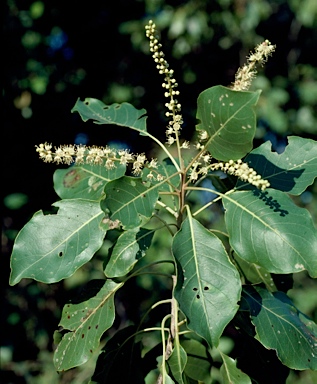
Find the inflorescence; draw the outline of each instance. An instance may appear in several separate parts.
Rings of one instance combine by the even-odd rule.
[[[118,150],[108,147],[90,147],[82,145],[65,145],[52,149],[52,145],[48,143],[38,145],[35,150],[39,153],[39,157],[45,162],[53,162],[59,164],[65,164],[70,165],[73,163],[78,164],[103,165],[108,170],[114,169],[118,163],[125,165],[131,164],[132,168],[132,173],[136,176],[141,175],[144,167],[145,167],[151,170],[147,175],[147,179],[162,181],[164,177],[154,170],[157,168],[157,160],[155,159],[148,161],[145,154],[132,154],[127,150]]]
[[[159,73],[165,76],[162,86],[165,90],[164,96],[170,100],[165,105],[167,108],[166,116],[171,118],[166,131],[167,140],[167,144],[171,145],[178,140],[179,132],[183,123],[183,119],[181,113],[181,105],[176,97],[179,96],[179,90],[177,90],[178,84],[174,77],[174,70],[170,69],[167,61],[165,60],[163,51],[161,49],[162,45],[159,42],[155,24],[151,19],[145,27],[146,31],[146,35],[150,41],[150,50]],[[184,142],[181,147],[185,149],[189,147],[189,142]]]
[[[271,44],[269,40],[266,40],[260,44],[256,47],[254,52],[251,52],[247,60],[248,63],[239,68],[235,76],[235,81],[232,87],[233,90],[242,91],[248,90],[251,84],[257,73],[256,68],[257,64],[263,65],[267,60],[269,56],[271,56],[274,51],[276,46]]]

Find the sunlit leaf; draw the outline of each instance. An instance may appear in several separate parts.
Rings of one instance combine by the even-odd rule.
[[[200,122],[195,129],[207,131],[209,137],[205,145],[206,150],[210,151],[211,155],[218,160],[236,160],[245,156],[251,149],[256,127],[256,118],[254,108],[260,95],[260,91],[254,92],[246,92],[234,91],[228,88],[221,86],[215,86],[204,91],[199,95],[198,100],[197,118]]]
[[[317,242],[317,232],[310,215],[306,209],[297,207],[287,195],[281,191],[269,189],[264,192],[258,190],[252,191],[235,192],[224,197],[223,202],[226,210],[225,219],[229,235],[230,244],[239,257],[264,268],[271,273],[290,273],[299,272],[306,269],[312,277],[317,277],[317,260],[316,256]]]
[[[245,162],[251,167],[255,169],[263,178],[269,181],[272,188],[287,192],[294,195],[298,195],[305,191],[308,186],[312,184],[317,176],[317,142],[313,140],[294,136],[288,137],[288,144],[283,153],[279,154],[271,151],[271,143],[269,140],[254,150],[245,158]],[[245,187],[246,184],[239,181],[238,188]]]
[[[71,331],[65,334],[55,350],[54,359],[55,368],[59,371],[67,370],[80,365],[86,362],[98,348],[101,336],[106,330],[110,328],[113,323],[115,317],[114,294],[124,283],[118,284],[110,280],[107,280],[96,296],[88,300],[78,304],[68,304],[64,306],[61,320],[59,325],[64,329]]]
[[[102,101],[92,98],[86,98],[83,102],[78,99],[71,112],[78,112],[80,115],[83,121],[92,120],[97,124],[114,124],[131,128],[137,131],[142,135],[146,134],[146,122],[147,116],[145,116],[147,110],[143,109],[139,110],[130,104],[125,102],[120,104],[105,105]]]
[[[107,262],[104,272],[107,277],[117,277],[124,276],[132,269],[139,259],[145,256],[147,250],[150,246],[154,231],[143,229],[137,227],[123,232],[119,237],[114,246],[110,251],[110,258]]]
[[[220,351],[219,351],[221,355],[223,362],[223,363],[220,369],[221,375],[222,373],[223,384],[251,384],[251,380],[248,375],[247,375],[241,371],[241,370],[236,367],[236,361],[231,358]]]
[[[42,211],[37,212],[19,233],[15,241],[11,261],[11,270],[10,285],[16,284],[23,278],[31,278],[41,282],[50,283],[57,282],[70,276],[79,268],[91,259],[97,250],[101,247],[107,228],[101,223],[105,213],[100,209],[100,203],[82,199],[76,199],[72,200],[62,200],[53,204],[59,208],[57,214],[49,215],[43,215]]]
[[[251,318],[256,330],[256,337],[266,348],[276,350],[277,355],[284,365],[290,368],[300,370],[308,369],[317,370],[317,325],[300,312],[296,308],[288,297],[284,293],[280,292],[271,293],[261,287],[251,286],[246,286],[243,290],[242,296],[244,300],[242,304],[246,301],[250,311]]]
[[[77,165],[70,167],[67,169],[60,169],[55,171],[54,176],[54,188],[59,197],[63,199],[80,198],[91,200],[99,200],[104,193],[104,187],[107,182],[120,178],[125,174],[126,166],[122,164],[118,164],[115,168],[109,170],[104,167],[106,166],[98,165],[92,165],[84,164],[82,165]]]
[[[152,216],[155,205],[158,199],[158,193],[157,186],[147,187],[140,178],[125,176],[119,179],[110,182],[105,186],[106,198],[102,205],[103,209],[110,211],[110,216],[111,220],[119,220],[124,228],[127,229],[138,227],[142,221],[142,217],[149,218]]]
[[[235,314],[238,308],[237,303],[240,297],[241,285],[239,274],[231,262],[220,239],[210,232],[196,220],[189,216],[183,223],[181,229],[175,236],[173,240],[172,250],[175,257],[180,266],[177,286],[175,290],[175,296],[179,303],[181,309],[188,319],[188,327],[193,330],[207,341],[211,345],[217,345],[220,337],[225,327]]]

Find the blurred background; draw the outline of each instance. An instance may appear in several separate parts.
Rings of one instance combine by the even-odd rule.
[[[317,139],[317,2],[313,0],[187,0],[117,0],[113,2],[94,0],[88,2],[60,1],[7,0],[2,2],[2,92],[1,107],[2,163],[1,203],[2,211],[1,303],[1,367],[2,383],[87,383],[92,371],[89,364],[83,368],[60,375],[55,372],[52,362],[52,334],[57,328],[63,305],[86,278],[95,274],[95,266],[85,267],[72,281],[46,285],[26,279],[14,287],[8,287],[10,255],[15,236],[36,211],[52,212],[51,204],[58,199],[53,189],[53,174],[57,166],[41,163],[34,146],[47,141],[57,146],[61,144],[118,145],[134,152],[152,151],[151,144],[130,131],[119,132],[117,127],[96,125],[82,122],[78,114],[72,114],[71,110],[78,98],[94,97],[103,100],[107,104],[126,101],[148,112],[148,130],[164,141],[166,123],[162,80],[150,55],[144,28],[149,19],[153,19],[161,32],[163,49],[178,82],[184,120],[183,136],[189,141],[194,133],[197,96],[205,89],[215,85],[230,85],[234,80],[234,74],[251,50],[266,38],[277,46],[276,51],[254,81],[253,88],[263,89],[257,109],[258,121],[255,146],[269,139],[275,151],[282,152],[287,144],[287,136],[294,135]],[[304,274],[298,274],[290,295],[303,312],[317,320],[316,284]],[[308,208],[317,224],[316,182],[295,203]],[[313,383],[317,376],[292,373],[287,383]],[[134,299],[130,298],[131,308]]]

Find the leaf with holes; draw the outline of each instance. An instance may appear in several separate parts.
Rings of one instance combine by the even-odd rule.
[[[59,208],[57,214],[51,215],[43,215],[42,211],[37,212],[18,234],[15,241],[11,261],[11,268],[10,285],[16,284],[23,278],[31,278],[41,282],[50,283],[57,282],[70,276],[79,268],[91,259],[97,250],[101,247],[108,226],[101,224],[105,214],[100,208],[100,203],[82,199],[75,199],[73,200],[62,200],[52,205]]]
[[[153,213],[155,205],[158,199],[158,185],[147,187],[141,178],[125,176],[119,179],[110,182],[105,186],[106,198],[102,203],[102,207],[105,211],[109,210],[110,217],[113,221],[118,220],[121,222],[124,229],[131,229],[140,226],[142,219],[149,219]]]
[[[266,348],[276,350],[277,355],[283,364],[293,369],[302,370],[308,369],[317,370],[317,325],[300,312],[293,304],[291,300],[282,292],[274,292],[273,294],[260,287],[252,286],[247,286],[243,289],[242,298],[242,306],[249,309],[251,318],[256,330],[256,337]]]
[[[202,130],[208,132],[208,139],[204,144],[207,149],[215,159],[224,161],[240,159],[250,152],[256,128],[256,116],[254,110],[260,95],[260,91],[254,92],[248,92],[234,91],[228,88],[221,86],[215,86],[204,91],[199,95],[198,100],[197,118],[201,121],[196,127],[197,130]]]
[[[59,371],[64,371],[80,365],[86,362],[91,357],[98,347],[103,333],[112,326],[115,317],[114,294],[124,283],[118,284],[108,279],[104,285],[96,295],[88,300],[77,304],[68,304],[64,306],[61,320],[59,325],[65,330],[72,331],[65,334],[55,350],[54,359],[55,368]]]
[[[122,233],[117,240],[113,248],[109,250],[110,256],[104,271],[107,277],[117,277],[124,276],[132,269],[139,259],[145,256],[147,250],[150,246],[154,231],[145,229],[140,229],[137,227]]]
[[[264,192],[256,190],[248,191],[235,192],[224,196],[223,201],[225,212],[225,219],[229,235],[230,244],[240,258],[265,268],[268,272],[285,274],[299,272],[306,269],[312,277],[317,277],[317,260],[316,256],[317,242],[317,232],[309,212],[305,209],[296,206],[287,194],[277,190],[268,190]]]
[[[120,104],[105,105],[102,101],[92,98],[86,98],[83,102],[78,99],[71,112],[78,112],[84,122],[90,119],[94,121],[97,124],[114,124],[131,128],[137,131],[142,135],[146,135],[146,122],[147,116],[145,116],[147,110],[143,109],[139,110],[130,104],[125,102]]]
[[[317,142],[313,140],[292,136],[288,138],[288,144],[283,153],[279,154],[271,151],[271,144],[269,140],[254,150],[245,158],[245,162],[251,167],[255,169],[263,178],[269,181],[272,188],[287,192],[294,195],[298,195],[305,191],[308,186],[312,184],[317,176]],[[237,188],[244,188],[248,185],[239,180]]]
[[[183,223],[181,229],[174,237],[172,247],[173,254],[177,261],[179,268],[178,275],[178,283],[175,290],[175,296],[179,303],[181,309],[186,316],[189,322],[188,327],[206,340],[211,345],[217,345],[220,337],[225,327],[234,316],[238,308],[237,303],[240,297],[241,287],[240,277],[236,269],[231,262],[220,239],[210,232],[197,221],[190,216],[188,216]]]
[[[115,168],[107,170],[103,165],[92,165],[84,164],[82,165],[77,165],[70,167],[67,169],[60,169],[55,171],[53,181],[54,179],[54,188],[59,197],[63,199],[81,198],[91,200],[98,200],[103,196],[105,184],[112,180],[118,179],[124,175],[126,170],[126,166],[122,164],[118,164]]]
[[[223,362],[222,366],[220,368],[220,372],[222,376],[223,382],[223,384],[251,384],[251,380],[248,375],[247,375],[240,370],[240,369],[236,367],[236,361],[231,358],[220,351],[219,351],[221,355]]]

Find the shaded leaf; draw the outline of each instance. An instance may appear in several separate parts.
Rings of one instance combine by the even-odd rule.
[[[223,363],[220,369],[221,375],[222,373],[223,384],[251,384],[251,380],[248,375],[247,375],[241,371],[241,370],[236,367],[236,361],[234,360],[230,357],[219,351],[221,355],[223,362]]]
[[[16,284],[23,278],[30,278],[47,283],[53,283],[69,277],[79,268],[91,259],[97,250],[101,247],[107,228],[101,224],[104,217],[104,213],[100,208],[100,203],[82,199],[75,199],[73,200],[63,200],[52,204],[59,208],[57,214],[51,215],[43,215],[42,211],[37,212],[27,224],[22,229],[16,238],[11,259],[11,268],[10,285]]]
[[[145,109],[138,110],[130,104],[125,102],[121,104],[116,103],[108,106],[101,101],[93,98],[86,98],[83,102],[78,99],[71,112],[78,112],[84,122],[90,119],[94,121],[97,124],[114,124],[131,128],[137,131],[142,135],[146,134],[146,122],[147,116],[143,116],[147,113]]]
[[[298,310],[284,293],[280,292],[271,293],[261,287],[247,286],[243,290],[242,297],[247,303],[250,313],[252,321],[256,329],[256,337],[266,348],[275,350],[281,362],[290,368],[300,370],[308,369],[317,370],[317,325]],[[246,304],[242,301],[242,305]]]
[[[193,339],[185,339],[180,342],[185,351],[187,355],[187,362],[185,368],[185,372],[188,377],[194,380],[202,382],[206,384],[211,384],[211,377],[210,373],[212,366],[212,360],[205,345],[197,340]]]
[[[316,256],[317,242],[317,232],[310,215],[306,209],[297,207],[285,193],[277,190],[268,190],[264,192],[256,190],[252,191],[235,192],[224,196],[223,203],[226,210],[225,219],[229,235],[229,240],[232,247],[240,258],[265,268],[268,272],[282,274],[298,272],[306,269],[312,277],[317,277],[317,260]]]
[[[141,349],[141,343],[136,341],[134,337],[132,337],[137,331],[137,327],[133,326],[129,326],[116,332],[114,336],[108,341],[99,356],[94,374],[92,378],[92,382],[97,384],[116,383],[130,383],[132,376],[136,383],[137,382],[142,383],[143,375],[142,368]]]
[[[271,275],[267,270],[260,266],[253,263],[248,262],[237,255],[235,253],[234,258],[234,259],[237,263],[239,267],[242,271],[245,277],[250,283],[255,284],[264,283],[266,287],[269,291],[273,291],[277,290],[275,284]]]
[[[115,168],[109,170],[101,165],[92,165],[84,164],[82,165],[75,165],[66,169],[59,169],[55,171],[53,181],[54,179],[54,188],[59,197],[63,199],[80,198],[91,200],[98,200],[104,195],[104,187],[107,182],[120,178],[125,174],[126,166],[122,164],[118,164]]]
[[[172,247],[173,254],[179,264],[178,279],[178,283],[175,290],[175,296],[179,303],[181,309],[186,316],[189,322],[188,327],[196,332],[200,336],[204,338],[210,345],[217,345],[220,337],[225,327],[234,316],[238,308],[237,302],[240,298],[241,284],[239,275],[236,269],[232,264],[228,256],[222,243],[217,236],[211,233],[196,220],[189,216],[185,219],[180,230],[174,237]]]
[[[208,150],[215,159],[227,161],[231,159],[236,160],[245,156],[252,148],[252,142],[255,134],[256,124],[256,118],[254,108],[260,95],[260,91],[254,92],[248,92],[234,91],[228,88],[221,86],[215,86],[204,91],[199,95],[198,100],[197,118],[201,121],[196,127],[197,130],[203,130],[207,131],[209,137],[205,145],[206,150]]]
[[[288,144],[283,153],[279,154],[271,151],[271,142],[266,142],[251,152],[244,160],[249,166],[253,168],[265,179],[269,181],[272,188],[287,192],[294,195],[298,195],[305,191],[308,186],[312,184],[317,176],[317,142],[313,140],[294,136],[288,137]],[[247,185],[240,180],[236,186],[244,188]]]
[[[64,306],[61,320],[59,325],[65,329],[72,331],[66,333],[57,347],[54,354],[54,363],[57,370],[62,371],[78,366],[86,362],[98,348],[102,334],[112,326],[115,317],[114,296],[115,292],[124,284],[122,283],[118,284],[108,279],[104,285],[96,295],[88,300],[78,304],[68,304]]]
[[[111,220],[119,220],[124,228],[127,229],[138,227],[141,223],[143,217],[149,219],[153,213],[155,205],[158,199],[158,191],[156,186],[148,187],[142,182],[141,178],[125,176],[119,179],[110,182],[105,186],[106,198],[102,204],[104,210],[109,210]]]
[[[154,231],[145,229],[140,229],[137,227],[122,233],[119,237],[110,253],[110,258],[107,263],[104,272],[107,277],[117,277],[124,276],[132,269],[139,259],[145,256],[147,250],[150,246]]]

